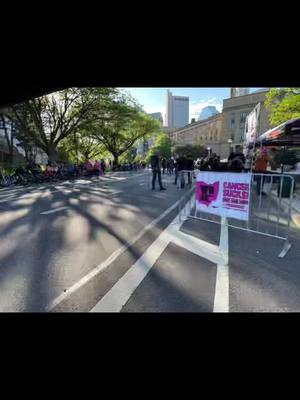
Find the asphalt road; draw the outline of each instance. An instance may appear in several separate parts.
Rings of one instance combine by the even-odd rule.
[[[171,238],[162,247],[163,237],[151,251],[157,253],[157,257],[152,260],[148,257],[133,265],[131,275],[127,274],[115,286],[97,305],[92,311],[149,312],[300,312],[300,273],[299,269],[300,251],[300,231],[292,225],[289,237],[292,247],[283,259],[277,258],[284,244],[283,240],[229,227],[227,233],[228,266],[212,260],[214,256],[207,254],[207,250],[218,251],[221,231],[219,224],[189,218],[181,224],[178,231],[171,234]],[[271,234],[285,234],[286,229],[283,225],[287,216],[284,210],[279,210],[276,202],[270,202],[266,196],[260,204],[257,198],[253,200],[249,225],[251,229]],[[242,226],[241,222],[230,219],[228,223],[238,226]],[[149,271],[143,279],[139,278],[145,267]],[[217,221],[219,217],[211,216],[210,220]],[[277,220],[281,223],[277,232],[276,224]],[[180,233],[186,234],[183,241]],[[171,223],[164,233],[173,225]]]
[[[176,189],[175,185],[166,183],[167,191],[151,191],[149,187],[149,177],[146,173],[117,173],[102,179],[91,182],[84,180],[78,180],[74,183],[68,182],[60,184],[26,188],[8,188],[0,190],[0,311],[74,311],[88,311],[97,301],[102,292],[107,291],[149,244],[168,221],[168,214],[155,226],[145,231],[148,225],[176,202],[183,192]],[[98,274],[96,268],[121,248],[138,235],[145,232],[140,239],[105,269],[104,273]],[[92,273],[92,279],[87,275]]]
[[[278,255],[283,241],[231,228],[228,231],[228,267],[224,268],[217,259],[218,254],[209,259],[206,253],[218,246],[220,238],[220,226],[214,223],[196,220],[182,221],[174,231],[177,214],[176,200],[187,194],[189,187],[179,191],[172,183],[173,178],[165,177],[167,191],[150,191],[149,176],[144,173],[118,173],[93,182],[82,180],[60,184],[27,188],[0,189],[0,311],[92,311],[151,312],[207,312],[300,311],[300,242],[299,231],[293,226],[290,237],[292,247],[284,259],[279,259]],[[267,211],[276,219],[277,208],[252,203],[258,216]],[[271,232],[274,227],[274,221],[266,221],[261,218],[259,228]],[[257,227],[257,220],[253,219],[253,227]]]

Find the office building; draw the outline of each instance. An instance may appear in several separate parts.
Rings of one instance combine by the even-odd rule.
[[[231,88],[230,96],[231,98],[235,97],[244,96],[250,93],[250,88]]]
[[[208,107],[204,107],[201,111],[198,118],[198,121],[204,120],[213,116],[219,114],[219,112],[216,108],[215,106],[206,106]]]
[[[168,89],[167,93],[166,110],[166,126],[169,128],[179,128],[185,126],[189,124],[189,97],[183,96],[173,96],[171,92]]]

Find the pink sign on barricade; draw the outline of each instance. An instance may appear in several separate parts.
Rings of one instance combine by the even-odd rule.
[[[230,217],[242,220],[248,220],[249,216],[250,191],[251,179],[251,174],[245,173],[235,173],[201,172],[197,175],[196,188],[196,202],[197,210],[225,217]]]

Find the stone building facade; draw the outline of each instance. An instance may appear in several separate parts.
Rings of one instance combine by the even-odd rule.
[[[220,154],[221,149],[220,145],[221,143],[223,124],[223,114],[218,114],[216,115],[201,121],[196,122],[185,127],[177,130],[171,133],[170,135],[173,145],[188,144],[196,144],[204,146],[211,149],[211,151]]]
[[[268,90],[264,90],[241,96],[234,97],[223,100],[223,108],[222,113],[224,117],[223,131],[222,134],[223,147],[226,148],[226,142],[227,144],[227,153],[228,151],[228,139],[232,139],[232,148],[243,145],[245,125],[247,115],[251,112],[258,103],[261,103],[258,128],[258,135],[262,134],[271,128],[269,121],[268,110],[265,108],[264,103]]]
[[[201,121],[196,122],[177,130],[170,135],[174,145],[178,144],[201,144],[207,148],[211,148],[212,152],[216,152],[222,159],[227,158],[231,148],[235,149],[243,145],[245,125],[247,115],[251,112],[258,103],[261,104],[258,129],[259,135],[265,132],[270,128],[268,110],[264,107],[264,103],[268,89],[260,90],[251,94],[238,95],[231,93],[233,97],[223,100],[223,108],[222,113]],[[233,144],[228,143],[229,138]]]

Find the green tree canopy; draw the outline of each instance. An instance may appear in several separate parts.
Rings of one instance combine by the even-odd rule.
[[[112,101],[102,111],[101,115],[98,114],[97,118],[90,124],[88,128],[90,136],[104,146],[106,150],[110,152],[113,156],[115,165],[117,165],[119,161],[119,157],[133,147],[137,140],[143,137],[147,137],[153,134],[159,127],[159,123],[144,113],[139,105],[129,96],[123,93],[116,93],[116,94]]]
[[[12,107],[9,113],[10,117],[16,122],[18,130],[22,132],[35,146],[42,149],[48,156],[51,161],[57,158],[57,150],[58,144],[69,136],[77,132],[100,116],[100,110],[104,111],[111,102],[111,98],[115,95],[117,89],[111,88],[70,88],[68,89],[30,100],[16,105]]]
[[[88,135],[82,132],[71,135],[66,138],[67,139],[62,140],[58,148],[59,152],[68,155],[69,160],[73,162],[82,162],[86,160],[105,158],[108,156],[108,153],[104,146]]]
[[[265,105],[270,111],[269,119],[272,126],[276,126],[281,124],[291,119],[300,118],[300,88],[271,88],[266,96]]]
[[[171,145],[171,141],[168,135],[162,132],[158,132],[156,138],[154,145],[152,146],[148,152],[146,157],[146,161],[149,162],[152,155],[154,155],[158,150],[160,153],[161,157],[165,158],[169,158],[172,156]]]
[[[207,150],[204,146],[198,145],[184,144],[186,145],[176,145],[173,149],[174,154],[180,157],[185,156],[190,156],[194,158],[192,159],[195,159],[207,156]]]

